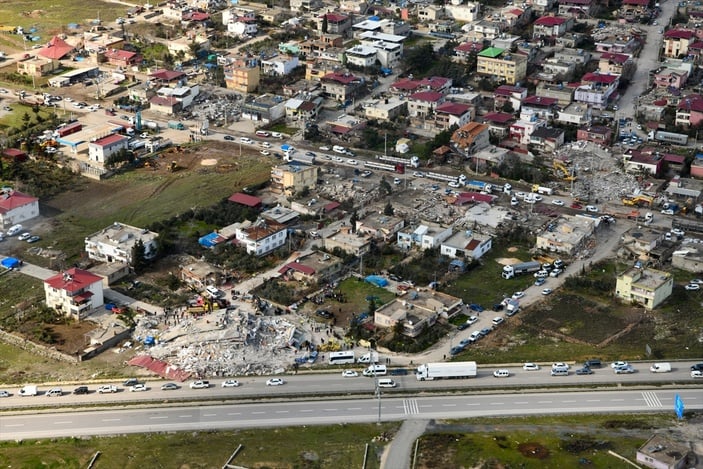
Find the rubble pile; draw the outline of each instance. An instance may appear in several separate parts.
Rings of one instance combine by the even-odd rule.
[[[304,357],[318,343],[315,337],[316,327],[295,315],[277,316],[264,316],[241,310],[232,311],[223,309],[197,318],[186,314],[173,317],[145,316],[140,319],[133,336],[145,345],[147,352],[154,358],[166,361],[170,364],[199,377],[225,376],[265,375],[279,372],[292,365],[298,357]],[[149,337],[153,338],[153,345],[148,346]]]

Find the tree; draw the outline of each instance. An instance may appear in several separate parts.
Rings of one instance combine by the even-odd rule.
[[[394,209],[390,202],[391,201],[388,201],[384,208],[384,212],[383,210],[384,215],[391,216],[394,214]]]
[[[380,183],[380,190],[386,194],[384,195],[389,195],[393,192],[391,186],[385,178],[385,176],[382,176]]]
[[[135,272],[138,274],[142,272],[146,266],[145,251],[145,247],[143,241],[140,239],[136,241],[136,242],[133,248],[132,255],[132,266]]]
[[[321,31],[323,34],[327,34],[328,30],[328,22],[327,15],[323,15],[323,19],[321,25]]]
[[[354,210],[351,215],[350,218],[351,232],[354,233],[356,232],[356,224],[358,220],[358,214],[356,210]]]
[[[412,73],[423,74],[432,67],[435,61],[435,52],[431,43],[426,43],[408,50],[405,53],[404,61],[405,72]]]

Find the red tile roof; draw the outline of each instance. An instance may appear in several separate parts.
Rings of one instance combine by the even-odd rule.
[[[76,268],[72,268],[64,272],[60,273],[48,278],[44,282],[54,289],[61,290],[71,293],[79,291],[88,287],[96,283],[102,282],[102,277],[81,269]]]
[[[90,143],[100,146],[108,146],[121,141],[127,141],[128,137],[117,134],[112,134],[107,136]]]
[[[515,93],[522,94],[525,90],[525,88],[515,86],[507,85],[500,85],[494,92],[495,95],[504,96],[509,96]]]
[[[0,213],[3,214],[7,213],[17,208],[21,207],[37,202],[38,198],[27,195],[17,191],[12,191],[8,197],[0,196]]]
[[[613,75],[597,73],[588,73],[583,76],[581,80],[582,82],[593,83],[610,84],[614,82],[618,79],[618,75]]]
[[[61,58],[73,50],[73,47],[57,36],[54,36],[49,42],[46,47],[42,48],[38,53],[40,55],[44,57],[57,60]]]
[[[682,110],[686,110],[698,112],[703,112],[703,96],[695,94],[694,94],[681,98],[681,99],[676,109]]]
[[[425,91],[421,92],[415,93],[410,96],[410,99],[419,101],[432,102],[437,102],[441,100],[444,96],[444,94],[440,92],[432,91]]]
[[[490,122],[496,123],[505,124],[511,121],[515,120],[515,118],[512,114],[508,113],[498,112],[492,112],[494,113],[489,113],[482,117],[485,121]]]
[[[438,113],[444,113],[457,116],[460,116],[466,113],[472,106],[460,103],[449,102],[445,102],[437,106],[436,111]]]
[[[698,50],[699,49],[703,49],[703,41],[697,41],[689,45],[688,48],[690,50],[694,49]]]
[[[558,99],[556,98],[536,96],[537,95],[531,95],[523,100],[523,104],[543,107],[547,107],[555,105],[558,103]]]
[[[665,39],[690,39],[695,36],[695,32],[690,30],[685,30],[673,29],[665,32],[664,35]]]
[[[626,54],[612,53],[609,52],[605,52],[601,54],[601,59],[605,59],[619,64],[623,64],[629,60],[630,58],[631,57]]]
[[[348,18],[347,16],[340,14],[332,13],[328,13],[324,15],[320,18],[326,18],[328,22],[339,23],[346,21]]]
[[[463,43],[453,49],[456,51],[463,52],[478,52],[483,49],[483,44],[476,42],[466,42],[468,43]]]
[[[180,78],[186,75],[184,72],[164,69],[161,69],[156,71],[149,75],[151,77],[162,80],[167,81],[172,81]]]
[[[105,57],[109,59],[114,59],[118,60],[127,61],[131,59],[137,55],[137,53],[129,51],[117,49],[113,49],[105,52]]]
[[[566,22],[566,18],[553,16],[544,16],[537,19],[534,23],[534,25],[545,26],[553,26],[560,25]]]
[[[316,273],[315,269],[309,266],[296,262],[292,262],[285,265],[280,269],[279,268],[279,273],[285,274],[288,270],[292,270],[300,272],[306,275],[313,275]]]
[[[242,193],[236,193],[228,198],[228,201],[242,205],[250,207],[258,207],[262,205],[262,199],[254,196]]]
[[[334,73],[329,73],[323,76],[321,80],[335,81],[339,83],[346,85],[360,79],[349,73],[342,73],[332,72]]]

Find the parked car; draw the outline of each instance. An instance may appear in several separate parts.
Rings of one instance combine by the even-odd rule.
[[[41,240],[41,237],[37,235],[34,235],[32,236],[26,240],[28,244],[29,243],[33,243],[37,242]]]
[[[554,291],[550,288],[544,288],[541,293],[546,296],[547,295],[549,295]]]
[[[470,324],[469,324],[465,322],[461,324],[457,327],[458,329],[458,330],[462,331],[470,327]]]
[[[596,213],[600,210],[595,206],[591,205],[587,205],[585,208],[586,211],[594,213]]]
[[[504,322],[504,318],[499,316],[494,318],[493,317],[492,323],[497,326],[498,325],[502,324]]]
[[[568,369],[570,368],[569,365],[563,362],[556,362],[552,364],[552,370],[559,369],[564,369],[562,368]]]
[[[630,374],[635,372],[635,369],[630,365],[625,365],[623,366],[619,366],[614,368],[614,373],[617,374]]]
[[[319,316],[325,319],[331,319],[335,316],[330,311],[326,310],[317,310],[316,313]]]
[[[469,337],[470,342],[473,343],[481,339],[482,337],[480,331],[475,331],[471,333]]]
[[[700,285],[698,284],[688,284],[683,288],[688,291],[695,291],[700,290]]]
[[[484,337],[488,335],[493,330],[489,327],[481,329],[480,333],[482,337]]]
[[[553,205],[562,206],[564,205],[564,202],[562,200],[558,199],[553,199],[552,202]]]
[[[525,295],[525,293],[521,291],[517,291],[519,292],[515,292],[512,296],[512,299],[519,299],[524,297]]]
[[[546,279],[544,278],[538,278],[535,282],[534,286],[541,286],[546,283]]]
[[[235,387],[239,387],[240,385],[240,383],[236,380],[229,379],[224,381],[223,381],[221,386],[224,388]]]
[[[460,346],[455,346],[450,349],[450,355],[456,355],[460,353],[464,350],[464,347]]]
[[[584,366],[583,368],[577,369],[575,373],[578,375],[589,375],[595,373],[588,367]]]
[[[27,232],[24,232],[18,236],[18,240],[22,241],[26,241],[27,240],[32,236],[31,233]]]
[[[266,381],[266,386],[277,386],[285,384],[284,380],[281,378],[271,378]]]
[[[232,136],[230,135],[226,135],[223,137],[225,141],[233,141],[236,139]]]
[[[467,324],[472,325],[477,322],[478,322],[478,318],[479,317],[471,315],[466,321]]]

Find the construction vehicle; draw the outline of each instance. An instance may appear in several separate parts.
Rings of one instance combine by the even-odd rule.
[[[560,161],[555,159],[553,162],[553,167],[558,173],[560,172],[561,174],[557,174],[557,176],[561,176],[565,181],[574,181],[576,178],[571,171],[567,168],[565,164]]]
[[[636,196],[623,198],[622,203],[626,206],[651,206],[655,198],[641,194]]]
[[[534,193],[538,193],[544,195],[553,195],[553,189],[548,187],[541,186],[538,184],[534,184],[532,187],[532,192]]]

